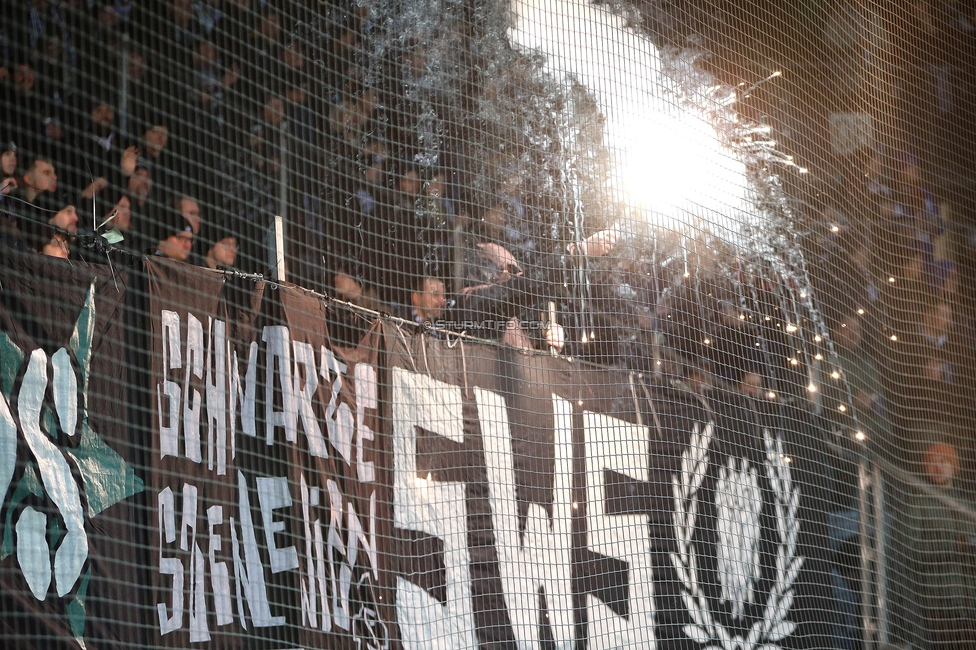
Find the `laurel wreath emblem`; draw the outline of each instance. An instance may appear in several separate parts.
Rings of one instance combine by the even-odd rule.
[[[683,627],[684,634],[701,644],[710,644],[703,650],[778,650],[777,643],[791,635],[797,626],[786,618],[794,601],[793,586],[804,560],[796,555],[799,526],[797,516],[800,489],[793,486],[789,464],[783,452],[782,439],[778,436],[774,439],[766,428],[763,432],[766,457],[764,464],[773,494],[778,538],[774,581],[762,616],[754,622],[746,635],[730,634],[726,627],[715,620],[698,581],[698,556],[692,541],[698,513],[698,493],[708,469],[708,449],[713,436],[713,423],[709,422],[700,433],[697,423],[693,429],[688,447],[682,454],[680,476],[672,479],[674,506],[674,527],[677,549],[670,557],[682,586],[681,596],[693,622]]]

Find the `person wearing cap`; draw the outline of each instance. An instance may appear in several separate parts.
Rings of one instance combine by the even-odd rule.
[[[907,607],[918,607],[919,622],[928,635],[929,649],[950,649],[976,648],[976,523],[973,504],[958,486],[960,460],[956,446],[942,431],[922,432],[923,439],[929,440],[922,455],[921,464],[923,478],[942,498],[918,489],[912,489],[895,508],[901,510],[891,528],[892,536],[893,563],[901,560],[906,566],[896,568],[913,588],[915,603],[907,603]]]
[[[200,226],[200,238],[204,245],[200,250],[207,250],[199,265],[215,270],[230,271],[236,271],[239,243],[238,234],[232,226],[234,222],[225,218],[221,218],[213,222],[208,222]],[[199,209],[197,209],[197,218],[199,223]]]
[[[156,223],[158,239],[153,255],[158,256],[182,262],[186,262],[189,257],[193,245],[194,229],[192,225],[177,208],[166,206]]]
[[[238,244],[236,236],[229,234],[218,238],[209,248],[205,258],[205,265],[209,268],[216,270],[234,270],[238,249]]]
[[[35,241],[34,247],[37,252],[47,256],[68,259],[72,257],[72,251],[73,235],[77,234],[79,218],[75,206],[71,205],[64,207],[48,220],[48,226],[39,228],[38,237]]]

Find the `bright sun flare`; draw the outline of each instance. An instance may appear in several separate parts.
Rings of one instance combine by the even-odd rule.
[[[591,90],[606,119],[605,143],[613,154],[616,188],[626,203],[645,214],[648,221],[665,228],[706,227],[718,236],[734,236],[746,222],[757,219],[747,207],[745,166],[719,140],[714,127],[694,111],[675,104],[669,81],[661,72],[661,56],[652,42],[626,27],[621,18],[600,7],[591,6],[580,0],[512,0],[514,19],[509,35],[514,45],[546,54],[550,72],[561,77],[571,76]]]

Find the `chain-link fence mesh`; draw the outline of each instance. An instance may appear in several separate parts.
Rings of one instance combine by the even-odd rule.
[[[0,639],[9,647],[385,647],[949,648],[976,647],[976,449],[973,437],[974,138],[976,11],[970,3],[821,0],[793,5],[705,0],[589,4],[581,1],[25,0],[5,3],[0,32],[2,174],[0,298]]]

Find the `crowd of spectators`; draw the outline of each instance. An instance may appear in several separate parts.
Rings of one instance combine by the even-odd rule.
[[[377,29],[364,6],[320,6],[295,0],[167,0],[102,3],[77,0],[23,0],[0,27],[0,78],[4,106],[0,235],[8,244],[70,259],[87,254],[72,236],[80,232],[105,233],[122,249],[225,269],[264,272],[271,266],[263,242],[274,215],[285,214],[291,279],[310,288],[409,320],[434,313],[444,326],[526,347],[549,348],[645,372],[670,373],[697,387],[732,386],[754,395],[806,398],[808,358],[796,359],[789,318],[768,278],[749,277],[753,295],[743,299],[743,277],[679,280],[628,248],[625,233],[616,228],[554,237],[536,211],[531,183],[516,166],[499,165],[488,191],[475,195],[449,138],[431,162],[417,129],[429,107],[418,106],[417,82],[430,70],[429,44],[405,37],[379,59],[368,49],[367,34]],[[839,361],[850,369],[855,405],[869,429],[891,420],[906,431],[933,404],[962,387],[970,319],[958,311],[959,272],[952,260],[946,209],[928,189],[915,155],[904,151],[884,158],[876,153],[853,155],[846,178],[829,191],[819,214],[822,230],[807,242],[815,278]],[[439,311],[417,306],[440,287]],[[958,422],[971,416],[957,409]],[[905,408],[885,411],[895,401]]]
[[[819,261],[813,268],[815,286],[829,324],[836,352],[852,380],[853,397],[873,438],[885,445],[892,459],[918,462],[925,450],[912,432],[924,423],[926,429],[942,427],[946,441],[962,449],[972,446],[967,428],[973,417],[970,398],[973,356],[966,343],[972,335],[971,297],[962,279],[969,273],[959,236],[966,217],[957,206],[939,198],[929,188],[934,171],[925,169],[916,154],[902,150],[886,156],[873,151],[862,151],[848,158],[847,172],[823,192],[823,203],[808,243],[810,255]]]
[[[973,502],[974,355],[971,345],[973,326],[972,270],[964,235],[969,214],[930,190],[939,170],[934,164],[926,166],[913,151],[889,153],[867,150],[848,156],[841,174],[821,192],[822,201],[807,243],[810,255],[818,260],[814,280],[830,329],[830,339],[851,391],[852,403],[869,446],[898,469],[885,482],[891,514],[887,569],[896,581],[888,594],[893,636],[926,647],[972,647],[976,573],[976,536],[966,515],[918,487],[927,484],[968,509]],[[848,613],[838,622],[839,647],[860,648],[859,591],[862,573],[858,523],[859,473],[855,464],[838,462],[836,484],[839,488],[830,517],[831,543],[836,555],[833,580],[838,601],[848,603]],[[909,583],[927,591],[921,609]]]
[[[3,152],[1,235],[6,245],[68,259],[101,256],[79,244],[97,235],[134,256],[155,255],[212,267],[262,273],[270,268],[265,235],[275,215],[286,215],[290,277],[302,285],[412,320],[418,286],[441,288],[445,305],[462,312],[469,301],[467,321],[483,323],[479,333],[499,338],[508,330],[521,346],[544,344],[543,338],[530,341],[517,326],[518,308],[547,293],[537,279],[520,278],[521,264],[537,262],[544,247],[523,196],[523,178],[511,169],[500,171],[487,205],[474,205],[445,149],[432,163],[423,157],[416,127],[424,109],[408,89],[428,70],[427,45],[413,37],[383,60],[384,73],[366,82],[370,66],[363,37],[370,28],[365,10],[351,2],[346,8],[282,0],[161,0],[154,2],[85,2],[81,0],[23,0],[0,26],[0,83],[4,116],[0,129]],[[480,309],[500,309],[508,328],[489,325]]]
[[[343,8],[289,0],[164,0],[146,1],[24,0],[13,5],[0,26],[0,86],[2,90],[0,236],[8,246],[68,259],[93,255],[78,245],[78,233],[99,234],[133,255],[155,255],[218,269],[263,272],[270,266],[263,242],[274,215],[287,215],[289,266],[296,282],[367,309],[400,317],[438,338],[459,331],[525,349],[548,350],[669,377],[693,390],[733,389],[757,400],[795,400],[810,408],[857,410],[859,429],[881,454],[902,463],[920,459],[935,444],[950,445],[970,466],[973,380],[972,313],[962,311],[963,275],[954,258],[951,209],[927,188],[925,167],[911,151],[851,155],[845,176],[824,190],[806,247],[828,335],[824,354],[800,356],[797,328],[815,328],[781,309],[783,276],[696,274],[692,280],[630,250],[627,234],[615,227],[558,239],[544,232],[530,199],[530,184],[517,169],[501,165],[488,193],[474,196],[446,148],[432,162],[423,156],[417,126],[423,116],[411,88],[428,68],[426,44],[412,38],[377,62],[365,48],[369,12],[353,3]],[[819,382],[843,373],[851,400],[818,390]],[[928,434],[914,435],[921,421]]]

